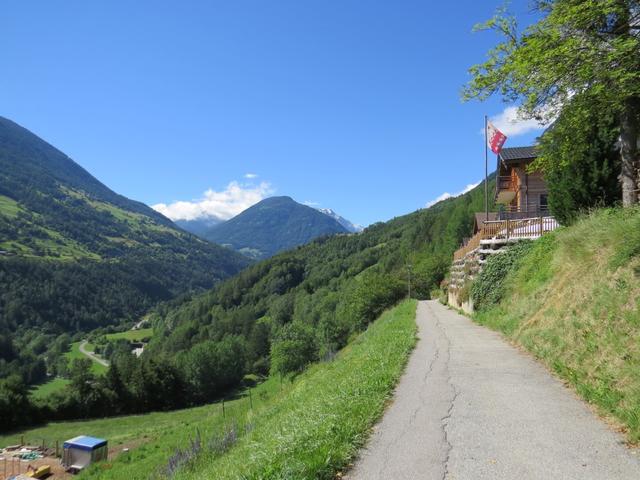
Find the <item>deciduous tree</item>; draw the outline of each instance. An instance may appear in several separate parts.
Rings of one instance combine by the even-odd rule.
[[[636,0],[534,0],[533,10],[541,15],[541,19],[520,33],[516,19],[503,8],[490,20],[475,28],[495,30],[503,36],[503,41],[490,51],[486,61],[470,68],[472,78],[463,91],[463,99],[479,98],[484,99],[495,93],[501,94],[506,101],[522,101],[520,112],[523,117],[551,121],[577,96],[587,95],[597,100],[607,111],[616,115],[620,131],[620,143],[622,200],[624,205],[630,205],[638,202],[640,187],[638,148],[638,138],[640,131],[640,2]]]

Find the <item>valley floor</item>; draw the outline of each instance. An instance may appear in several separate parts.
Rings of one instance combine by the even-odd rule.
[[[546,478],[579,479],[640,479],[640,463],[635,451],[624,447],[624,438],[611,430],[566,388],[528,355],[507,344],[501,336],[433,301],[419,303],[417,318],[420,339],[396,391],[394,402],[387,411],[348,478],[352,480],[399,479],[535,479]]]

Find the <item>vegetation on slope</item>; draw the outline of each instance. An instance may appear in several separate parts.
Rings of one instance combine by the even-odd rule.
[[[94,376],[85,362],[71,369],[69,386],[58,395],[51,396],[44,407],[47,418],[69,419],[175,409],[211,401],[238,387],[246,374],[264,375],[297,373],[313,361],[330,358],[383,311],[406,295],[408,270],[411,264],[412,296],[427,299],[431,290],[440,283],[462,238],[471,234],[474,214],[483,207],[483,186],[464,195],[443,201],[428,209],[372,226],[359,234],[324,238],[254,265],[205,294],[160,305],[150,314],[154,335],[140,358],[135,358],[123,345],[109,356],[111,363],[106,375]],[[13,382],[13,390],[0,389],[0,407],[4,396],[24,397],[28,392]]]
[[[498,303],[475,314],[476,321],[498,330],[524,346],[570,384],[588,401],[614,417],[628,429],[628,437],[634,443],[640,439],[640,208],[604,209],[580,219],[573,226],[554,232],[533,243],[529,252],[505,271],[504,290]]]
[[[297,371],[316,359],[329,357],[384,310],[406,294],[408,269],[411,264],[412,294],[420,298],[428,298],[429,292],[441,282],[450,263],[450,256],[463,238],[471,235],[473,214],[482,209],[482,185],[463,196],[441,202],[431,208],[369,227],[363,233],[321,239],[252,266],[207,293],[186,302],[161,306],[151,316],[154,323],[154,335],[147,352],[157,358],[165,356],[179,360],[199,356],[194,349],[200,344],[216,344],[230,337],[241,338],[245,373],[267,374],[271,371],[285,373]],[[207,364],[203,358],[198,364]]]
[[[235,273],[248,264],[248,260],[236,253],[204,241],[179,229],[167,219],[147,206],[114,193],[65,155],[27,130],[0,116],[0,346],[0,380],[14,373],[30,384],[43,380],[47,372],[57,374],[58,359],[63,352],[54,340],[63,333],[85,332],[106,325],[115,325],[136,320],[152,306],[180,295],[209,288],[218,281]]]
[[[303,245],[316,238],[323,236],[349,232],[337,220],[311,207],[297,203],[289,197],[281,196],[268,198],[250,207],[232,219],[214,226],[204,233],[204,238],[222,245],[228,245],[235,249],[252,257],[262,259],[270,257],[279,252]]]
[[[235,400],[225,402],[224,416],[221,403],[174,412],[80,422],[52,423],[45,427],[0,437],[0,443],[10,444],[22,435],[35,443],[45,442],[50,445],[71,438],[81,431],[109,439],[111,445],[132,446],[143,445],[107,464],[97,465],[82,475],[86,478],[134,480],[165,477],[172,471],[174,478],[290,478],[303,479],[334,478],[335,473],[346,466],[365,440],[370,428],[381,414],[415,342],[415,301],[407,301],[382,316],[331,361],[316,364],[290,382],[286,380],[281,383],[276,376]]]

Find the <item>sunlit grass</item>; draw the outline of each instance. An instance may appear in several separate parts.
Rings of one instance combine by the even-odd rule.
[[[122,332],[107,334],[106,337],[109,340],[113,340],[124,339],[130,341],[139,341],[152,336],[153,334],[153,328],[143,328],[145,329],[129,330]]]
[[[628,429],[629,439],[633,442],[640,442],[640,209],[606,209],[584,218],[575,225],[557,232],[548,240],[538,242],[524,259],[520,267],[507,278],[505,298],[498,306],[476,314],[477,321],[501,331],[526,347],[575,388],[586,400],[598,406],[603,413],[614,417]]]
[[[56,377],[51,379],[44,383],[38,385],[33,388],[30,394],[34,399],[44,399],[50,395],[56,392],[61,390],[71,382],[67,379],[59,377]]]
[[[85,355],[79,349],[81,342],[73,342],[70,349],[66,354],[65,352],[65,357],[68,359],[70,364],[75,359],[81,359],[90,358]],[[99,375],[104,374],[108,368],[92,359],[91,360],[91,370],[93,374]],[[85,350],[89,352],[94,351],[94,346],[90,343],[85,343]]]
[[[348,464],[367,437],[371,427],[382,413],[415,343],[415,301],[408,301],[385,313],[332,361],[314,365],[293,380],[272,378],[232,400],[226,401],[223,414],[222,402],[178,411],[98,420],[52,423],[46,426],[0,437],[0,444],[10,444],[24,434],[25,439],[53,444],[81,434],[92,435],[108,439],[111,447],[133,448],[130,452],[121,454],[117,459],[94,466],[79,478],[136,480],[162,477],[169,459],[177,450],[186,448],[199,432],[203,447],[191,462],[178,470],[177,478],[291,478],[300,479],[331,478]],[[225,454],[214,453],[212,441],[233,427],[238,436]]]

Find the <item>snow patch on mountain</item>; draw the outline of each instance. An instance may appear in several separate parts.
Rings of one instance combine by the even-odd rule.
[[[355,233],[359,232],[363,230],[362,226],[351,222],[338,214],[333,210],[329,208],[318,208],[317,210],[334,219],[350,232]]]

